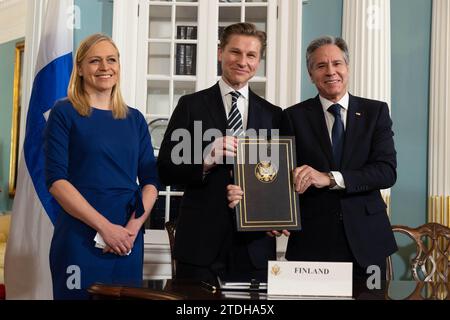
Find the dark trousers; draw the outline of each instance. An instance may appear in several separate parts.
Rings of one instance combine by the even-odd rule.
[[[304,246],[303,248],[304,252],[298,252],[298,257],[291,256],[290,260],[309,261],[336,262],[349,262],[353,264],[353,276],[354,280],[359,282],[363,281],[372,275],[373,271],[367,274],[367,266],[360,266],[353,254],[346,235],[343,220],[339,215],[329,215],[331,216],[322,217],[318,222],[314,221],[314,224],[310,224],[306,226],[313,230],[316,228],[320,228],[321,223],[325,223],[334,226],[331,228],[327,226],[327,234],[318,234],[315,238],[310,235],[305,239],[311,244],[309,245],[306,251]],[[381,280],[386,280],[386,261],[385,257],[382,261],[378,261],[375,263],[380,269]],[[314,244],[316,242],[321,242],[320,246]],[[298,251],[303,249],[297,248]]]
[[[255,279],[266,281],[267,275],[267,266],[263,269],[259,269],[254,266],[249,255],[247,244],[244,237],[235,232],[226,239],[217,257],[210,265],[202,266],[192,264],[177,260],[176,279],[187,279],[199,281],[204,281],[213,284],[217,284],[217,277],[239,281]]]

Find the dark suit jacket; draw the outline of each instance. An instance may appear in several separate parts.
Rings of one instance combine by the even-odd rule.
[[[386,207],[379,190],[390,187],[396,182],[396,152],[394,146],[392,125],[387,104],[383,102],[361,98],[350,95],[346,126],[344,148],[341,168],[337,168],[333,158],[332,148],[321,103],[318,96],[284,110],[281,131],[282,135],[295,135],[298,166],[306,164],[321,172],[340,171],[343,176],[346,188],[342,192],[324,188],[320,189],[311,187],[300,197],[300,207],[302,223],[302,230],[291,234],[288,244],[286,255],[287,260],[312,260],[323,261],[336,259],[336,252],[330,252],[330,244],[336,231],[336,216],[342,215],[346,235],[353,254],[359,264],[363,267],[380,262],[387,256],[396,251],[397,247],[386,211]]]
[[[194,137],[194,121],[200,121],[202,125],[201,135],[207,130],[216,128],[225,134],[227,123],[226,115],[218,83],[202,91],[181,97],[171,117],[158,157],[158,168],[161,181],[167,185],[185,185],[185,191],[182,201],[176,231],[174,254],[176,259],[183,262],[203,266],[210,265],[218,256],[224,245],[229,246],[226,242],[235,231],[235,221],[233,213],[228,207],[226,196],[226,186],[232,182],[230,175],[230,168],[225,165],[217,165],[203,180],[203,167],[201,163],[175,165],[171,159],[171,154],[178,142],[171,141],[172,132],[176,129],[185,128],[197,142],[202,139],[199,135]],[[261,98],[249,90],[249,108],[247,128],[260,129],[266,129],[279,128],[282,110]],[[254,266],[259,269],[267,267],[267,260],[276,258],[275,241],[263,232],[253,232],[242,235],[248,248],[250,257]],[[193,145],[189,157],[193,159],[195,150]],[[202,151],[211,142],[207,141],[202,144]]]

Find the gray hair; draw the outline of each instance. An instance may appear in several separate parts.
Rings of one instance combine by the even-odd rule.
[[[306,61],[308,72],[312,69],[312,60],[311,58],[314,51],[325,45],[336,45],[343,53],[344,60],[347,65],[349,64],[349,53],[347,45],[344,39],[337,37],[330,36],[322,36],[311,41],[307,48],[306,55]]]

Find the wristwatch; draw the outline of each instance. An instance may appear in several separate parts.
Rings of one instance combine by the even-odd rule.
[[[337,184],[335,179],[332,173],[330,172],[328,172],[329,180],[330,178],[330,183],[329,187],[330,189],[334,188]]]

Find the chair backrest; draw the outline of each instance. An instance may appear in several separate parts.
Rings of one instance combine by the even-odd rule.
[[[418,281],[449,281],[450,258],[449,254],[450,250],[450,228],[437,223],[428,223],[416,228],[412,228],[400,225],[393,225],[392,230],[406,235],[412,239],[416,245],[416,255],[411,261],[411,270],[414,279]],[[392,279],[392,265],[390,259],[388,261],[388,274]]]
[[[396,288],[401,289],[402,296],[401,300],[450,300],[450,282],[429,282],[431,281],[423,282],[416,282],[415,287],[405,298],[404,293],[409,292],[409,288],[405,287],[405,282],[388,281],[386,285],[385,294],[385,300],[398,300],[398,298],[393,298],[390,296],[391,292],[396,293]]]
[[[171,263],[172,279],[176,279],[176,261],[174,257],[174,246],[176,229],[176,225],[174,222],[168,221],[165,223],[165,227],[167,231],[169,239],[170,250],[171,256]]]

